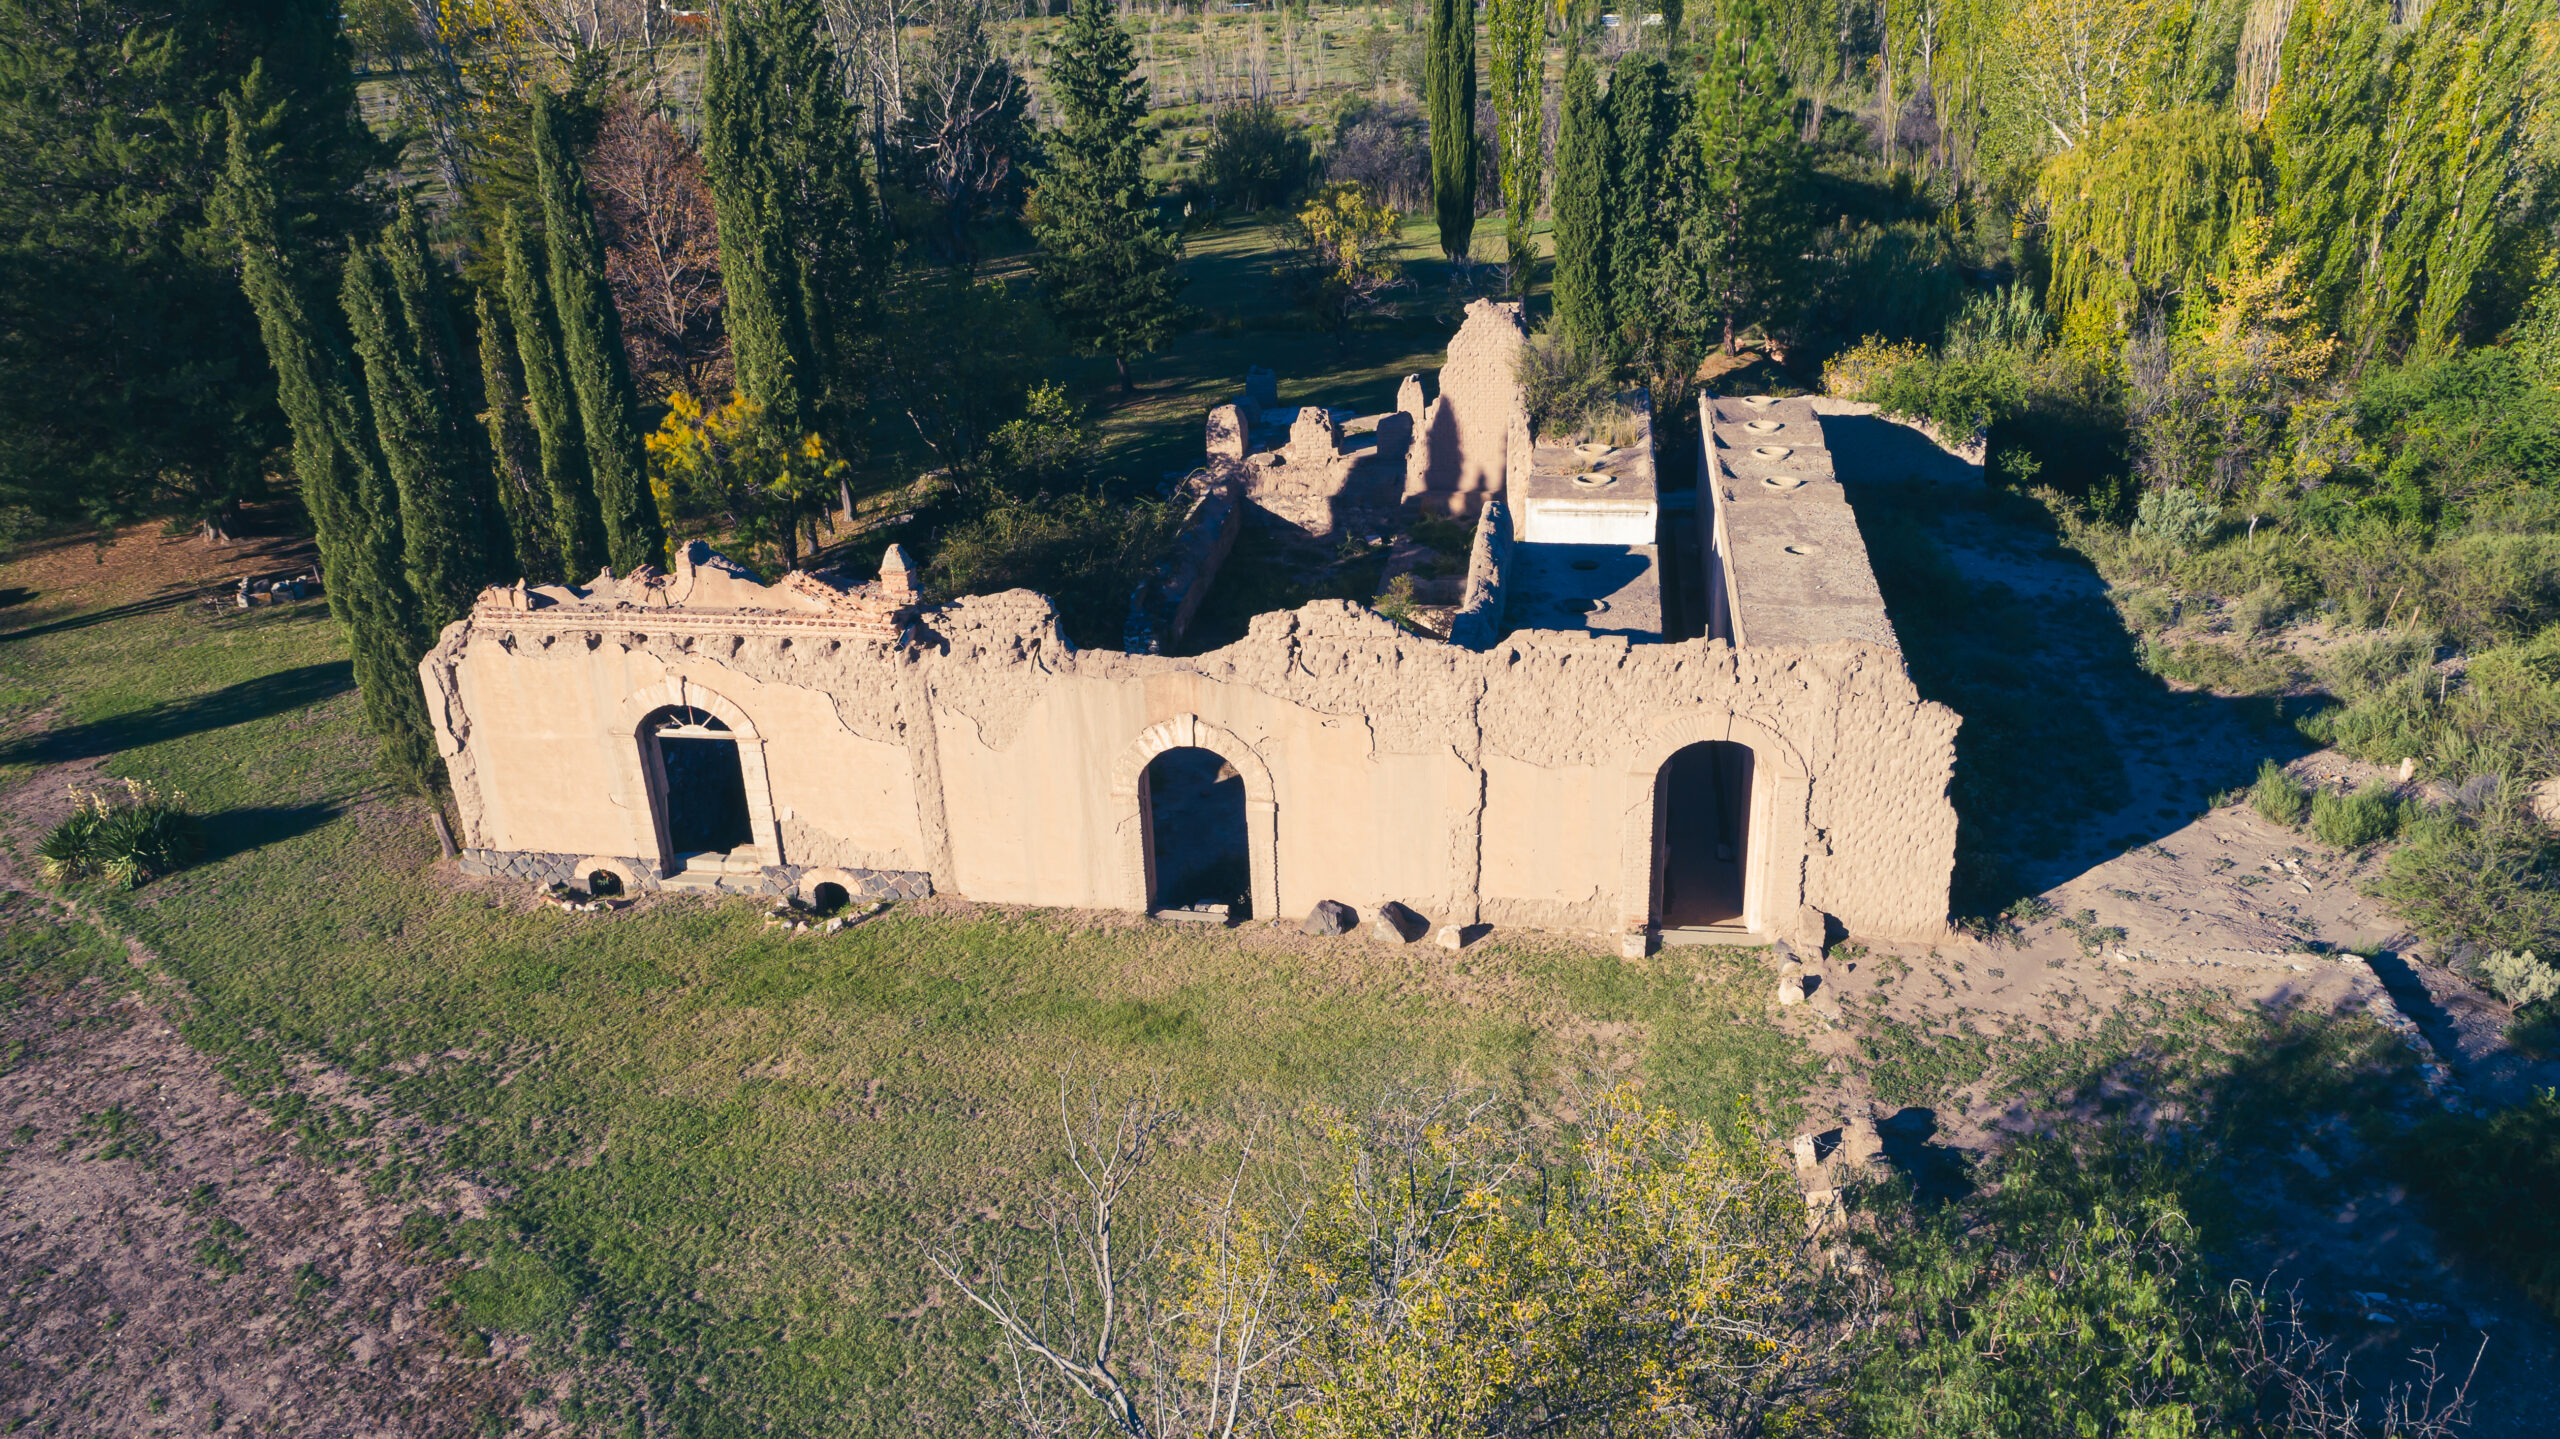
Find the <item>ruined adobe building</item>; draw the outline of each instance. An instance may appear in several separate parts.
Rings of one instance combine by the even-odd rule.
[[[1957,820],[1947,795],[1958,718],[1913,689],[1824,442],[1824,422],[1804,400],[1709,400],[1698,508],[1657,491],[1650,418],[1637,403],[1622,446],[1577,448],[1530,437],[1506,358],[1521,340],[1516,307],[1476,304],[1428,405],[1411,379],[1400,412],[1343,428],[1328,411],[1302,410],[1281,437],[1270,403],[1220,407],[1187,533],[1133,607],[1132,629],[1170,649],[1246,519],[1310,531],[1419,506],[1475,517],[1474,548],[1451,641],[1422,637],[1341,600],[1256,616],[1243,640],[1195,655],[1071,649],[1046,598],[1023,590],[925,605],[900,552],[860,585],[795,574],[769,587],[695,544],[669,573],[487,592],[421,666],[465,830],[466,868],[547,882],[610,872],[628,887],[869,896],[948,892],[985,902],[1149,910],[1232,896],[1258,918],[1302,916],[1319,901],[1402,902],[1431,921],[1603,932],[1635,952],[1655,938],[1774,936],[1818,943],[1827,921],[1864,937],[1927,940],[1944,934]]]

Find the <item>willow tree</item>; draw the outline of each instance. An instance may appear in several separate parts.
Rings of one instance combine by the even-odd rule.
[[[1487,28],[1492,103],[1496,118],[1500,183],[1504,208],[1507,262],[1515,289],[1526,290],[1535,256],[1531,230],[1539,201],[1544,160],[1544,0],[1490,0]]]
[[[2146,313],[2174,308],[2187,295],[2200,293],[2238,225],[2263,208],[2264,150],[2248,125],[2228,108],[2190,107],[2108,122],[2077,147],[2053,157],[2040,176],[2039,191],[2048,209],[2054,275],[2048,297],[2066,342],[2087,349],[2109,349]]]
[[[2557,98],[2552,74],[2560,65],[2552,33],[2538,26],[2549,7],[2524,0],[2447,0],[2428,7],[2416,27],[2399,30],[2382,0],[2304,0],[2294,15],[2266,128],[2274,151],[2277,239],[2302,254],[2314,295],[2348,338],[2351,366],[2404,346],[2421,355],[2444,353],[2460,338],[2500,248],[2520,235],[2535,166],[2534,130]]]
[[[1471,248],[1478,165],[1478,145],[1474,122],[1476,103],[1475,26],[1472,0],[1431,0],[1426,40],[1425,84],[1434,210],[1443,253],[1454,259],[1466,259]]]

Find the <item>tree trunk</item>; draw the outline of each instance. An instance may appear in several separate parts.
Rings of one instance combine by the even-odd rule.
[[[1113,355],[1122,393],[1128,396],[1135,396],[1136,390],[1127,357],[1125,353]]]

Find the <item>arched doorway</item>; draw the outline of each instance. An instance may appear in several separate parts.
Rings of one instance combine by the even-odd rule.
[[[1704,741],[1681,747],[1662,764],[1655,783],[1657,912],[1663,929],[1746,928],[1754,754],[1748,746],[1730,741]]]
[[[756,843],[737,734],[718,715],[691,705],[668,705],[650,713],[640,729],[651,758],[665,843],[676,868],[696,856],[721,856]]]
[[[1140,788],[1147,813],[1153,880],[1149,909],[1187,909],[1204,903],[1228,905],[1233,918],[1252,917],[1252,879],[1245,785],[1241,772],[1221,754],[1205,748],[1185,746],[1164,750],[1148,762]]]
[[[1120,864],[1119,905],[1141,913],[1165,907],[1157,872],[1160,859],[1171,859],[1179,870],[1192,868],[1188,847],[1197,847],[1201,830],[1186,823],[1159,825],[1153,796],[1155,759],[1176,750],[1204,750],[1216,767],[1201,775],[1198,760],[1177,760],[1167,784],[1196,783],[1211,791],[1187,806],[1172,794],[1173,808],[1210,816],[1208,829],[1214,830],[1221,797],[1241,793],[1249,913],[1266,918],[1280,915],[1276,795],[1272,772],[1254,747],[1235,734],[1191,714],[1180,714],[1149,726],[1134,737],[1113,763],[1110,784],[1113,842]],[[1219,770],[1232,770],[1234,778],[1224,778]]]

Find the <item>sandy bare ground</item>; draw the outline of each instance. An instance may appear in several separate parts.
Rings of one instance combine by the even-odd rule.
[[[302,1434],[403,1436],[473,1432],[498,1415],[498,1434],[516,1429],[527,1384],[514,1363],[438,1313],[444,1266],[413,1262],[398,1237],[401,1212],[370,1197],[350,1178],[313,1165],[232,1090],[144,993],[111,998],[95,979],[58,995],[25,998],[0,1020],[0,1053],[16,1056],[0,1076],[0,1191],[0,1330],[10,1362],[0,1366],[0,1414],[9,1428],[61,1434]]]

